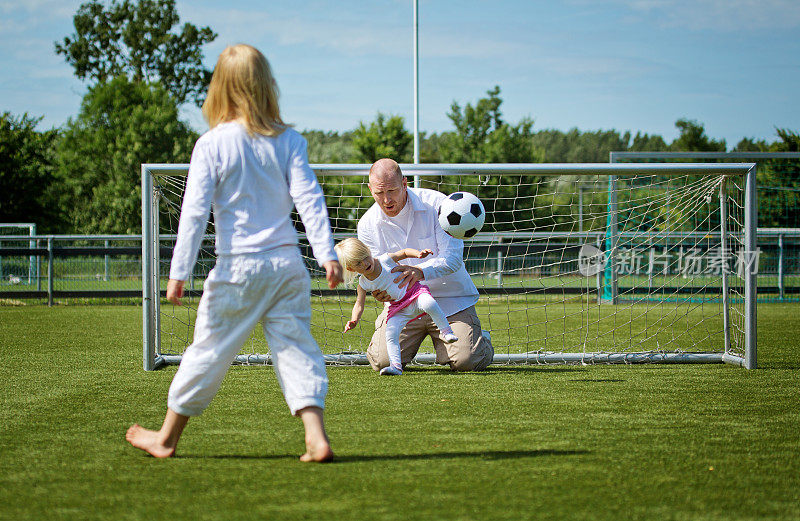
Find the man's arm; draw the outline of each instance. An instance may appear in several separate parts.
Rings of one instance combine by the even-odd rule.
[[[394,268],[391,272],[400,274],[395,280],[402,287],[408,287],[420,280],[431,280],[455,273],[463,267],[463,242],[448,235],[439,225],[437,215],[438,206],[446,196],[435,191],[423,190],[418,195],[429,209],[427,215],[427,222],[431,229],[425,236],[431,233],[435,237],[437,255],[424,262],[411,266],[403,266]]]
[[[423,278],[427,280],[438,278],[454,273],[463,267],[463,260],[464,244],[462,240],[456,239],[447,234],[437,223],[435,226],[435,233],[438,251],[438,255],[422,263],[415,265],[423,272]]]
[[[399,273],[395,280],[400,288],[413,286],[417,282],[425,278],[422,270],[416,266],[398,265],[391,270],[392,273]],[[421,251],[409,248],[388,254],[396,262],[409,258],[422,258],[433,254],[432,250],[426,249]]]

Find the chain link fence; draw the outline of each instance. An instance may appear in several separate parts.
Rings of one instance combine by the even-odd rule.
[[[43,302],[50,304],[77,299],[89,302],[104,302],[111,299],[141,302],[142,294],[141,235],[1,235],[0,240],[0,303]],[[471,241],[465,242],[465,263],[468,271],[482,280],[476,280],[476,287],[491,294],[492,287],[506,287],[520,277],[532,278],[558,275],[575,278],[575,285],[585,284],[578,274],[578,252],[582,244],[601,244],[604,238],[603,232],[583,232],[576,234],[552,234],[552,240],[563,244],[561,259],[547,259],[543,254],[515,247],[516,236],[501,237],[479,234]],[[758,229],[758,267],[759,301],[800,302],[800,228]],[[204,239],[193,273],[185,286],[189,296],[200,296],[202,284],[214,263],[212,236]],[[160,260],[159,265],[162,296],[166,288],[174,236],[162,236],[160,240]],[[316,281],[315,291],[324,291],[323,273],[313,262],[308,267]],[[556,268],[561,273],[551,273]]]

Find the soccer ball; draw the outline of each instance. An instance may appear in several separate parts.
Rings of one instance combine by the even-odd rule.
[[[443,230],[454,238],[461,239],[473,237],[483,226],[485,219],[485,210],[479,198],[468,192],[454,192],[443,200],[439,208],[438,216],[439,222]]]

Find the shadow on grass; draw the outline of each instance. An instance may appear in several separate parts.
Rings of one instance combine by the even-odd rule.
[[[555,373],[582,372],[586,370],[580,367],[566,366],[548,366],[534,365],[532,366],[491,366],[481,371],[459,372],[443,367],[431,367],[409,366],[403,371],[412,374],[420,375],[429,374],[433,375],[446,374],[465,376],[467,375],[474,376],[490,375],[500,373],[540,374],[545,373]]]
[[[800,369],[800,364],[794,363],[790,361],[786,361],[785,363],[764,363],[759,361],[757,365],[757,370],[796,370]]]
[[[337,455],[332,463],[340,463],[370,461],[399,460],[413,461],[458,459],[497,460],[528,458],[547,456],[568,456],[588,454],[587,450],[568,450],[541,449],[537,450],[484,451],[443,452],[433,453],[401,454],[384,454],[367,455],[351,454]],[[188,454],[190,455],[175,455],[180,459],[210,459],[233,460],[298,460],[299,454],[248,455],[226,454],[210,455]]]
[[[627,380],[621,379],[572,379],[571,382],[588,383],[611,383],[624,382]]]
[[[335,460],[340,462],[363,461],[400,460],[430,460],[463,459],[496,460],[528,458],[546,456],[566,456],[588,454],[587,450],[566,450],[540,449],[538,450],[481,451],[450,452],[386,455],[347,455],[337,456]]]
[[[493,372],[500,373],[563,373],[572,372],[584,372],[586,369],[574,366],[548,366],[534,365],[532,366],[504,366],[488,367],[484,372],[493,373]]]

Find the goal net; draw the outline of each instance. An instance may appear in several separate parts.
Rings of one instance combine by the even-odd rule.
[[[464,263],[481,295],[476,310],[494,345],[496,364],[686,362],[726,362],[755,368],[755,274],[758,262],[755,241],[755,177],[752,163],[685,164],[573,164],[401,165],[411,185],[445,192],[468,191],[482,199],[487,220],[481,232],[465,242]],[[142,165],[143,225],[144,367],[150,370],[164,363],[179,363],[182,352],[191,344],[196,309],[203,282],[214,265],[213,222],[209,224],[197,263],[187,284],[184,306],[175,307],[163,299],[188,165]],[[354,289],[329,290],[302,232],[302,223],[295,217],[303,257],[312,276],[312,331],[330,364],[366,364],[365,354],[381,304],[370,298],[360,324],[353,330],[343,333],[355,299]],[[368,165],[312,165],[325,193],[332,228],[337,241],[355,235],[358,218],[374,203],[367,185]],[[269,349],[258,327],[235,360],[242,364],[270,364]],[[433,345],[427,339],[414,362],[434,363]]]
[[[714,163],[725,162],[751,162],[756,164],[756,174],[758,181],[757,205],[758,209],[758,227],[757,231],[759,258],[758,281],[758,303],[779,302],[800,302],[800,202],[800,152],[758,152],[750,151],[722,152],[646,152],[614,151],[609,154],[611,163],[694,162]]]

